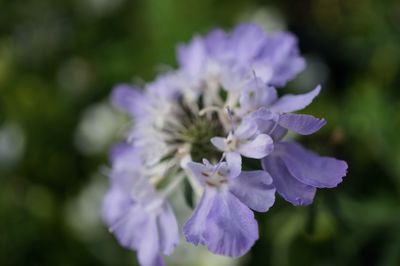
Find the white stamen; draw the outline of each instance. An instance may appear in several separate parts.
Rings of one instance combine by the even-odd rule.
[[[189,183],[191,186],[197,197],[199,197],[201,196],[203,192],[203,188],[195,176],[187,169],[185,169],[187,180],[188,178]]]
[[[221,112],[222,109],[220,107],[214,106],[210,106],[205,108],[204,108],[198,112],[199,116],[203,116],[207,113],[212,112],[217,112],[217,113]]]

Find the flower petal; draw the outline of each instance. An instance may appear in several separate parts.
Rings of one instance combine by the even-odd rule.
[[[241,166],[242,162],[241,155],[237,152],[227,152],[226,154],[225,152],[226,160],[226,161],[228,165],[229,172],[227,177],[231,179],[236,177],[240,174],[241,170]]]
[[[275,69],[273,77],[270,82],[270,84],[271,84],[278,87],[283,87],[286,83],[288,81],[292,79],[298,74],[302,71],[303,71],[306,65],[305,59],[299,56],[297,57],[292,56],[289,60],[286,60],[279,65],[276,66]]]
[[[215,29],[210,32],[207,35],[204,40],[205,46],[207,51],[210,55],[210,56],[215,58],[219,60],[226,60],[226,59],[232,52],[229,48],[228,36],[223,30],[219,29]]]
[[[161,266],[165,265],[160,253],[160,241],[157,228],[157,224],[155,218],[156,217],[151,217],[147,222],[140,227],[136,229],[141,236],[141,239],[139,243],[138,251],[138,259],[141,266]]]
[[[244,255],[253,245],[258,238],[258,226],[252,211],[237,198],[226,189],[216,193],[213,205],[207,218],[206,230],[204,233],[206,245],[210,251],[216,254],[234,257],[238,257]]]
[[[230,192],[234,194],[238,199],[252,209],[259,212],[266,212],[273,204],[275,200],[275,189],[272,185],[272,178],[267,172],[263,171],[243,171],[238,177],[234,179],[230,182],[229,187]]]
[[[203,244],[204,245],[206,244],[205,235],[205,231],[207,227],[206,222],[207,222],[207,218],[214,203],[216,194],[217,192],[212,189],[206,188],[201,198],[199,203],[194,211],[192,215],[186,222],[183,227],[183,232],[185,237],[187,241],[195,245]]]
[[[130,144],[123,142],[119,142],[121,143],[114,144],[111,148],[109,154],[109,160],[112,164],[113,163],[123,156],[125,156],[126,153],[130,153],[134,148]]]
[[[278,124],[279,125],[276,125],[270,134],[269,134],[271,138],[272,138],[275,143],[283,139],[287,133],[289,131],[286,128],[282,127]]]
[[[329,188],[336,187],[341,182],[347,171],[347,162],[330,157],[323,157],[305,149],[298,144],[291,142],[279,143],[277,150],[279,151],[280,155],[288,170],[297,180],[309,185],[321,188]]]
[[[244,120],[238,127],[235,131],[234,134],[235,137],[241,140],[245,140],[251,138],[256,134],[258,130],[257,126],[255,122],[251,120]]]
[[[204,193],[200,202],[193,214],[183,227],[183,231],[187,241],[195,245],[202,244],[207,246],[210,251],[216,254],[233,257],[237,257],[241,256],[247,252],[258,238],[258,227],[253,212],[238,199],[226,189],[219,190],[213,189],[205,189]]]
[[[225,149],[225,138],[221,137],[214,137],[210,139],[211,143],[218,149],[221,151],[224,151]]]
[[[258,55],[264,44],[266,40],[266,35],[263,29],[259,25],[255,24],[242,24],[235,28],[231,36],[231,42],[234,47],[235,55],[236,59],[240,62],[246,63],[248,62]]]
[[[261,61],[265,64],[272,65],[274,72],[269,84],[280,87],[284,86],[287,82],[295,77],[299,73],[304,69],[305,65],[305,60],[300,56],[298,48],[297,39],[295,36],[287,32],[278,32],[268,36],[268,41],[266,42],[262,52],[259,56]]]
[[[245,143],[241,144],[238,148],[238,152],[244,156],[251,158],[260,159],[266,156],[273,151],[273,141],[272,139],[269,135],[265,134],[259,134],[255,139]]]
[[[203,187],[205,184],[205,178],[209,176],[207,174],[209,170],[206,165],[194,162],[188,162],[186,165],[188,169],[190,169],[194,176],[200,183]]]
[[[107,192],[103,201],[102,208],[102,218],[110,229],[120,218],[132,206],[132,201],[127,194],[122,191],[116,186],[112,186]]]
[[[197,35],[192,41],[192,42],[187,45],[179,45],[177,49],[177,54],[179,63],[189,74],[193,76],[200,75],[204,69],[205,63],[207,56],[203,39]]]
[[[258,227],[253,212],[238,199],[226,189],[219,190],[213,189],[206,189],[199,204],[196,208],[192,216],[184,226],[184,234],[187,241],[195,245],[202,244],[207,246],[210,251],[216,254],[233,257],[237,257],[241,256],[247,252],[258,238]]]
[[[271,111],[264,107],[262,107],[257,110],[253,112],[246,117],[245,116],[245,120],[250,120],[256,123],[258,130],[262,133],[264,133],[269,134],[270,132],[274,127],[276,123],[275,121],[279,116]]]
[[[263,169],[267,171],[271,176],[273,180],[273,183],[277,191],[283,198],[291,203],[296,206],[303,205],[307,205],[311,204],[315,195],[316,188],[302,183],[293,177],[287,169],[286,166],[280,158],[274,155],[271,155],[264,158],[262,162]]]
[[[274,67],[270,64],[266,64],[266,63],[260,60],[257,60],[257,61],[249,65],[248,68],[247,73],[248,71],[248,76],[254,75],[258,78],[265,84],[271,84],[271,80],[274,76],[275,71]]]
[[[114,87],[112,91],[111,100],[112,105],[122,111],[130,114],[136,116],[140,116],[144,114],[145,96],[141,93],[139,89],[126,84],[121,84]]]
[[[318,86],[315,89],[307,93],[298,95],[293,95],[289,94],[282,97],[273,104],[270,108],[270,110],[276,112],[287,113],[297,111],[303,109],[310,104],[313,100],[319,93],[322,87]]]
[[[326,124],[326,120],[324,119],[319,119],[314,117],[310,115],[296,114],[284,114],[280,116],[279,121],[279,125],[285,128],[295,132],[302,135],[308,135],[312,134],[316,132]]]
[[[144,237],[152,237],[153,233],[149,231],[150,235],[148,236],[144,233],[143,229],[146,225],[150,223],[151,218],[139,204],[134,203],[121,215],[118,218],[113,225],[111,225],[109,229],[117,238],[119,243],[124,247],[128,249],[134,250],[138,250]],[[157,231],[155,233],[157,236]]]
[[[277,93],[274,87],[270,87],[264,82],[258,78],[254,78],[249,80],[244,87],[241,92],[239,100],[240,104],[240,108],[246,111],[253,111],[261,107],[269,106],[270,105],[277,100]]]
[[[177,221],[175,216],[169,204],[165,203],[158,217],[158,224],[160,236],[160,240],[161,250],[165,255],[170,255],[178,244],[179,242],[179,231]]]

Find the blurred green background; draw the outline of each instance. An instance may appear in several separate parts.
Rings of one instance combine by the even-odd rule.
[[[315,135],[298,139],[307,146],[321,153],[345,159],[349,164],[349,174],[337,189],[318,191],[314,206],[296,208],[280,199],[268,214],[259,215],[261,237],[249,255],[239,260],[227,260],[209,255],[203,248],[193,249],[186,244],[168,260],[168,265],[327,265],[400,265],[400,2],[396,0],[381,1],[365,0],[246,1],[232,0],[28,0],[22,1],[0,0],[0,266],[25,265],[137,265],[134,253],[122,249],[100,221],[99,212],[102,196],[107,188],[107,149],[126,127],[126,119],[109,106],[108,96],[113,85],[120,82],[133,82],[140,84],[151,79],[168,65],[176,66],[175,49],[177,43],[187,41],[196,33],[204,33],[215,27],[231,28],[240,21],[255,21],[272,30],[285,29],[292,31],[298,36],[301,49],[308,62],[307,70],[288,86],[290,91],[309,90],[321,82],[324,90],[307,112],[328,119],[328,125]]]

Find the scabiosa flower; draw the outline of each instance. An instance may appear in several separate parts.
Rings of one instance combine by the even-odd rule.
[[[132,123],[125,136],[125,142],[113,149],[110,176],[110,188],[103,203],[103,215],[105,222],[122,246],[137,251],[140,265],[164,265],[162,255],[170,255],[178,243],[179,233],[177,221],[167,198],[179,189],[184,190],[189,205],[194,204],[194,211],[183,227],[183,233],[187,241],[196,245],[205,245],[213,253],[233,257],[243,256],[249,250],[258,238],[258,226],[252,211],[265,212],[273,205],[276,191],[284,198],[295,205],[306,205],[312,202],[317,188],[332,188],[341,182],[346,173],[347,165],[344,161],[319,156],[302,148],[298,143],[281,141],[289,130],[302,135],[309,135],[318,131],[327,121],[309,115],[293,113],[307,107],[320,92],[319,86],[305,94],[278,96],[276,87],[281,87],[296,76],[305,66],[304,60],[299,54],[296,38],[289,33],[266,33],[258,25],[244,24],[227,33],[219,29],[213,31],[204,37],[197,36],[187,45],[179,45],[177,53],[179,68],[162,74],[153,81],[140,88],[125,84],[119,85],[114,88],[111,98],[113,105],[130,116]]]
[[[214,137],[210,140],[216,148],[224,152],[227,161],[231,166],[236,168],[241,167],[241,155],[245,156],[250,158],[261,159],[268,155],[272,151],[273,147],[273,140],[269,135],[260,133],[257,126],[255,122],[251,120],[244,120],[241,124],[235,131],[231,131],[226,138],[220,137]]]

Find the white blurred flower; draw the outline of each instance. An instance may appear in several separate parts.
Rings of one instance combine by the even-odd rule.
[[[107,187],[106,179],[98,175],[94,175],[91,180],[80,192],[78,196],[67,203],[65,210],[65,219],[70,228],[83,240],[91,240],[98,237],[104,229],[99,210],[101,209],[102,199]]]
[[[0,166],[6,167],[11,166],[16,164],[22,156],[24,152],[25,146],[25,137],[24,133],[22,129],[19,125],[14,122],[7,122],[2,126],[0,128]]]
[[[84,112],[75,133],[75,142],[79,150],[83,153],[89,155],[100,153],[108,148],[109,145],[116,133],[120,128],[123,121],[123,116],[113,110],[111,106],[105,103],[99,103],[89,107]]]
[[[279,10],[270,7],[266,8],[254,7],[256,8],[251,8],[245,11],[240,15],[238,20],[241,21],[251,22],[256,23],[260,25],[267,31],[273,31],[286,30],[287,28],[286,21],[284,17]]]

